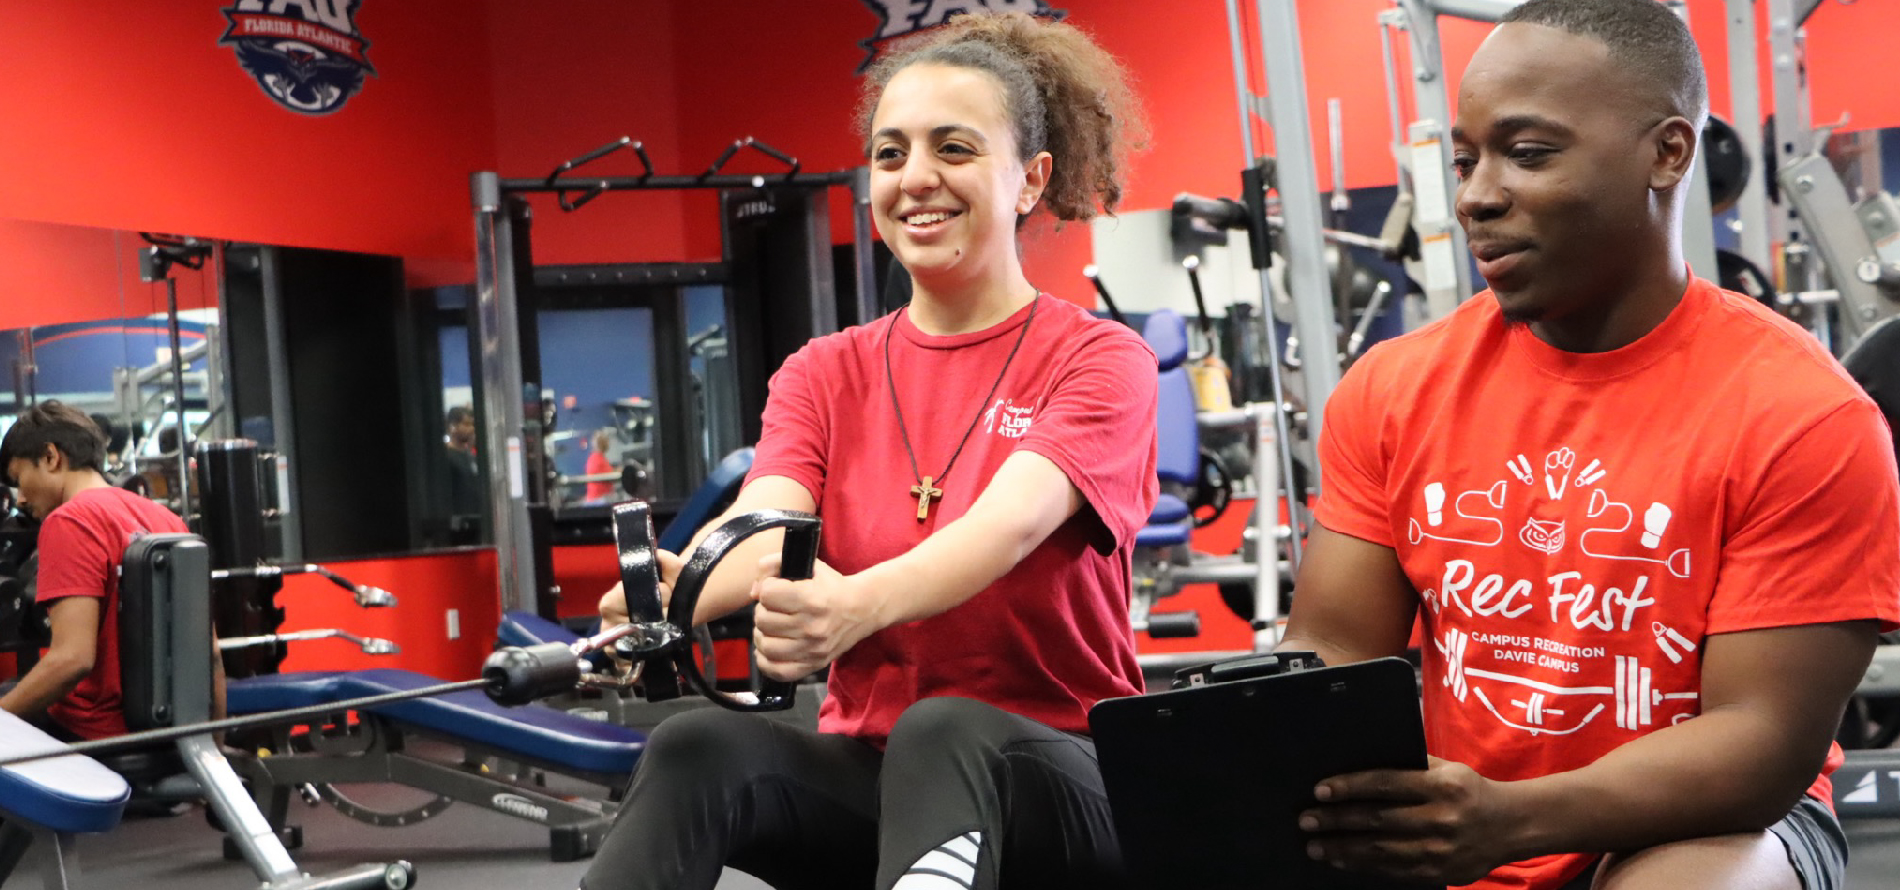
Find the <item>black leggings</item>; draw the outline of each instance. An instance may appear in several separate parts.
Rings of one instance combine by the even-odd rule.
[[[670,718],[653,732],[621,811],[581,884],[589,890],[712,890],[727,864],[782,889],[867,887],[889,890],[908,874],[950,879],[932,886],[994,890],[999,887],[1110,888],[1126,885],[1092,741],[965,698],[932,698],[913,704],[898,720],[884,752],[847,737],[809,731],[754,716],[707,708]]]

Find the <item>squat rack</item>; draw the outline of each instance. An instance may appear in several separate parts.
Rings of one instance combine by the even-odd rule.
[[[541,384],[524,373],[521,321],[522,295],[534,287],[532,259],[523,228],[530,216],[525,196],[553,193],[563,211],[574,211],[605,192],[675,190],[850,189],[853,204],[854,276],[860,319],[876,317],[878,304],[872,263],[868,168],[804,173],[798,160],[748,136],[735,141],[701,174],[656,174],[642,142],[623,137],[563,163],[542,179],[504,178],[492,171],[473,173],[470,183],[476,233],[476,304],[471,326],[478,344],[489,503],[503,608],[552,615],[552,578],[539,576],[552,567],[538,566],[530,505],[545,506],[547,482],[540,470],[542,441]],[[812,275],[809,308],[816,334],[838,330],[836,298],[830,276],[829,236],[821,231],[809,251],[824,250],[823,275]],[[632,176],[583,178],[569,175],[573,170],[624,149],[635,155],[643,172]],[[727,162],[747,148],[785,165],[786,170],[760,174],[724,173]]]

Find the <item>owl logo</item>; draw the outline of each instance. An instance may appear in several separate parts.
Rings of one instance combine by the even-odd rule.
[[[232,47],[241,67],[254,77],[266,95],[283,107],[305,115],[325,115],[336,111],[363,88],[365,76],[377,74],[365,55],[369,44],[353,22],[362,0],[242,0],[223,10],[229,25],[218,43]]]
[[[1053,8],[1044,0],[862,0],[879,17],[881,22],[875,34],[859,44],[867,53],[856,71],[861,75],[875,59],[881,46],[891,40],[934,27],[957,15],[970,12],[1021,12],[1059,22],[1067,17],[1067,11]]]

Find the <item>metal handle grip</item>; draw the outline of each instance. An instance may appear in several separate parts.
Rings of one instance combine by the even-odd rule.
[[[765,510],[744,514],[725,522],[701,541],[680,574],[667,610],[670,625],[690,628],[701,591],[717,563],[748,537],[775,528],[786,529],[782,553],[781,577],[799,581],[812,577],[822,522],[813,515],[792,511]],[[732,696],[717,689],[714,680],[705,677],[693,658],[681,658],[678,663],[692,686],[703,695],[732,710],[751,712],[785,710],[793,706],[795,683],[767,680],[760,685],[755,702]]]

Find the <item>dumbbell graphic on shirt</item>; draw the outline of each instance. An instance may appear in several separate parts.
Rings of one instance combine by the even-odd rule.
[[[1613,685],[1566,685],[1468,666],[1466,655],[1472,635],[1453,627],[1432,644],[1445,661],[1442,683],[1460,703],[1473,696],[1502,724],[1535,735],[1565,735],[1577,732],[1614,706],[1614,720],[1619,729],[1636,730],[1656,724],[1662,704],[1671,701],[1694,701],[1700,697],[1696,692],[1665,693],[1653,686],[1652,670],[1634,656],[1614,655]],[[1693,650],[1694,645],[1660,624],[1654,625],[1658,641],[1671,638]],[[1670,718],[1672,724],[1694,715],[1693,707]],[[1663,645],[1665,653],[1671,653],[1668,643]]]
[[[1504,507],[1507,483],[1501,480],[1487,488],[1465,491],[1452,500],[1451,505],[1456,522],[1447,528],[1445,512],[1447,493],[1443,482],[1431,482],[1423,489],[1426,511],[1426,524],[1422,525],[1416,517],[1409,519],[1408,536],[1411,544],[1418,544],[1426,539],[1485,547],[1495,547],[1504,540],[1503,521],[1497,514]]]
[[[1690,548],[1679,548],[1662,558],[1637,555],[1620,555],[1610,551],[1620,543],[1628,544],[1628,537],[1616,538],[1631,530],[1635,513],[1629,505],[1612,500],[1602,489],[1592,491],[1587,517],[1593,519],[1604,517],[1606,522],[1621,522],[1615,526],[1606,525],[1589,529],[1579,536],[1579,547],[1586,555],[1603,559],[1643,562],[1664,566],[1675,578],[1690,578]],[[1652,502],[1643,514],[1642,530],[1636,541],[1645,551],[1657,551],[1673,517],[1673,511],[1662,502]],[[1593,538],[1597,547],[1602,550],[1592,549]]]

